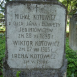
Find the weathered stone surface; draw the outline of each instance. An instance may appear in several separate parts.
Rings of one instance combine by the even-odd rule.
[[[66,74],[67,66],[67,61],[68,60],[64,59],[64,63],[62,67],[59,69],[54,70],[56,69],[12,69],[8,67],[5,69],[4,70],[4,77],[16,77],[16,75],[17,71],[21,71],[22,72],[18,75],[21,77],[66,77],[65,72]]]
[[[7,38],[6,43],[6,54],[4,62],[4,77],[16,77],[16,72],[21,70],[20,77],[41,77],[41,76],[45,77],[49,76],[50,77],[63,77],[63,75],[66,71],[67,65],[67,61],[65,58],[65,50],[64,52],[65,44],[65,36],[66,14],[66,10],[63,5],[57,2],[51,2],[51,4],[48,0],[48,2],[11,2],[6,5],[6,24],[7,28],[6,35]]]
[[[75,14],[74,14],[70,20],[69,33],[69,45],[71,49],[76,50],[77,50],[77,13]]]

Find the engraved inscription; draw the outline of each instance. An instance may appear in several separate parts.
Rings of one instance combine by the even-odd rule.
[[[36,20],[55,20],[56,15],[33,15],[33,19]]]
[[[25,68],[29,69],[40,68],[52,68],[57,69],[61,67],[62,65],[63,56],[64,50],[64,41],[65,23],[65,9],[60,6],[55,4],[55,5],[52,6],[48,4],[38,4],[32,3],[34,4],[25,3],[24,5],[22,2],[20,6],[19,2],[16,6],[14,6],[15,2],[14,4],[10,5],[11,7],[8,6],[9,4],[7,6],[7,11],[6,9],[7,15],[7,37],[8,57],[8,65],[12,68]],[[58,17],[62,16],[61,17],[61,18]],[[11,14],[12,12],[12,16]]]
[[[30,18],[29,14],[27,15],[19,14],[15,14],[15,19],[26,19],[30,20]]]

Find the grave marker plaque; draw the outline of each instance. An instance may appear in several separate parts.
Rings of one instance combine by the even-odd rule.
[[[69,32],[69,45],[71,49],[76,50],[77,50],[77,13],[75,13],[72,17],[71,19],[70,17],[70,21]]]
[[[63,63],[66,61],[65,58],[64,54],[65,54],[64,50],[65,44],[65,36],[66,14],[66,10],[63,5],[60,4],[56,2],[26,2],[18,2],[14,1],[16,2],[9,2],[6,6],[6,24],[7,28],[6,35],[7,39],[6,40],[6,58],[7,58],[4,63],[5,64],[6,62],[9,68],[8,70],[11,70],[13,72],[12,75],[13,76],[14,71],[16,72],[18,70],[22,70],[20,76],[21,77],[37,77],[34,75],[36,75],[38,71],[41,77],[42,76],[47,77],[49,74],[49,77],[54,75],[54,77],[57,75],[57,77],[59,76],[60,77],[60,74],[59,74],[63,69],[63,73],[65,72],[66,68],[66,64]],[[25,75],[21,76],[22,72]],[[51,72],[48,74],[49,70]],[[28,74],[31,76],[27,76],[27,74]],[[29,72],[30,72],[31,72],[30,75]],[[38,77],[39,77],[39,75],[37,76]],[[3,76],[6,77],[8,76]],[[46,75],[45,73],[46,71]],[[24,73],[28,73],[26,74]],[[32,72],[31,71],[32,69]],[[34,73],[36,74],[33,74]]]

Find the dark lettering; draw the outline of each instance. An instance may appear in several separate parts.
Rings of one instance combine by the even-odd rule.
[[[29,15],[19,14],[15,14],[15,19],[26,19],[30,20],[30,16]]]
[[[27,32],[27,28],[24,28],[20,27],[19,32]]]
[[[13,44],[15,45],[19,45],[26,46],[24,45],[29,46],[33,46],[33,41],[13,41]]]

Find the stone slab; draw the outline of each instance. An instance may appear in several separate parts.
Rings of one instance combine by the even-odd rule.
[[[42,4],[36,4],[24,3],[26,4],[18,3],[14,3],[11,5],[7,5],[7,40],[8,64],[10,67],[11,68],[42,68],[54,68],[56,69],[61,67],[63,62],[64,46],[64,41],[65,35],[64,37],[65,31],[65,22],[62,21],[65,21],[65,14],[66,16],[65,10],[64,8],[58,5]],[[60,17],[61,15],[61,19]]]
[[[70,19],[69,34],[69,44],[70,48],[74,50],[75,52],[77,49],[77,13],[73,15]]]
[[[64,73],[65,72],[66,72],[67,61],[65,58],[65,34],[66,16],[66,10],[63,5],[57,2],[42,2],[44,3],[38,2],[20,2],[22,1],[16,2],[16,1],[14,2],[9,2],[6,6],[6,27],[7,25],[6,32],[6,54],[5,59],[3,65],[4,63],[4,77],[8,77],[9,74],[10,74],[10,77],[16,77],[16,72],[20,70],[22,75],[24,74],[24,76],[19,76],[22,77],[39,77],[43,75],[44,77],[51,76],[58,77],[62,77]],[[39,75],[35,76],[38,72]],[[28,73],[30,76],[27,76]],[[31,74],[29,74],[30,71]],[[54,70],[54,74],[53,72]],[[10,72],[12,73],[8,73]],[[51,73],[48,73],[49,72]]]

